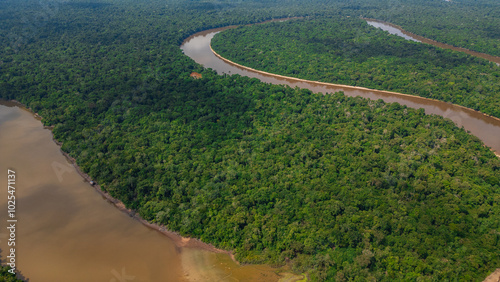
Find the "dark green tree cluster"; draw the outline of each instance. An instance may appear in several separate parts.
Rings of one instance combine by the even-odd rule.
[[[16,275],[9,272],[10,268],[9,266],[0,266],[0,282],[22,282],[23,280],[16,278]]]
[[[308,91],[261,83],[257,80],[238,76],[219,76],[213,71],[204,69],[182,54],[178,45],[192,32],[222,25],[250,23],[273,18],[321,13],[325,4],[314,1],[53,1],[54,6],[40,6],[41,1],[25,1],[21,10],[15,1],[0,1],[0,97],[19,100],[43,116],[43,123],[54,126],[54,136],[86,172],[106,190],[150,221],[164,224],[170,229],[235,252],[240,261],[291,265],[295,271],[308,273],[312,280],[447,280],[481,280],[500,264],[500,224],[499,189],[500,161],[478,139],[446,120],[395,104],[346,97],[340,93],[325,96]],[[341,2],[329,6],[330,14],[340,11]],[[194,70],[204,77],[196,81],[188,76]]]
[[[212,42],[213,49],[224,57],[246,66],[274,73],[306,79],[393,91],[446,101],[465,106],[500,118],[500,67],[485,60],[473,57],[460,52],[446,50],[425,44],[412,42],[370,26],[360,19],[337,16],[258,25],[230,30],[216,35]]]

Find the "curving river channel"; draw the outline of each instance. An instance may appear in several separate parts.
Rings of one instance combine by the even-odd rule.
[[[465,48],[457,47],[447,44],[436,41],[414,34],[402,29],[400,26],[394,25],[390,23],[385,22],[374,19],[370,19],[364,18],[369,25],[380,28],[392,34],[400,36],[408,40],[429,44],[441,48],[448,49],[465,53],[474,56],[488,60],[495,63],[500,66],[500,57],[494,56],[487,54],[470,50]]]
[[[486,115],[480,112],[467,108],[449,103],[425,98],[386,91],[373,90],[361,87],[357,87],[310,81],[277,75],[256,70],[239,65],[229,61],[221,57],[212,50],[210,46],[211,39],[219,32],[235,27],[231,26],[221,28],[208,30],[197,33],[186,39],[181,47],[184,53],[198,63],[207,68],[211,68],[221,74],[237,74],[250,77],[255,78],[267,83],[287,85],[293,87],[306,88],[314,92],[329,93],[343,91],[345,95],[354,97],[358,96],[375,100],[381,99],[387,102],[395,102],[416,109],[423,108],[426,114],[436,114],[450,119],[460,127],[463,127],[472,134],[478,137],[498,155],[500,154],[500,119]],[[378,27],[384,26],[384,23],[378,23]]]

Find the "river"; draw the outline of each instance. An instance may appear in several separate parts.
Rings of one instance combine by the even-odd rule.
[[[10,253],[7,245],[10,234],[7,229],[7,179],[8,169],[15,171],[16,204],[15,209],[15,247],[16,267],[24,277],[34,281],[192,281],[263,281],[276,281],[280,278],[272,267],[261,265],[238,266],[228,254],[209,251],[207,246],[196,240],[189,241],[185,238],[170,238],[158,231],[148,227],[117,208],[84,180],[62,153],[59,146],[52,140],[52,133],[37,120],[32,113],[13,103],[0,101],[0,212],[0,245],[3,262]]]
[[[211,68],[221,74],[237,74],[250,77],[255,78],[267,83],[287,85],[291,87],[307,88],[314,92],[329,93],[344,91],[345,95],[354,97],[358,96],[374,100],[381,99],[387,102],[395,102],[416,109],[423,108],[426,114],[436,114],[452,120],[458,127],[463,127],[471,133],[481,139],[486,145],[490,147],[498,154],[500,153],[500,119],[486,115],[480,112],[460,106],[440,101],[386,91],[371,90],[366,88],[332,84],[309,81],[267,73],[255,70],[226,61],[214,54],[210,47],[210,43],[215,34],[231,27],[224,27],[205,31],[197,33],[185,40],[181,47],[184,53],[198,63],[207,68]]]

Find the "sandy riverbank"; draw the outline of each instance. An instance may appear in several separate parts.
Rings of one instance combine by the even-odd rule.
[[[497,268],[496,271],[495,271],[486,278],[483,282],[500,282],[500,268]]]

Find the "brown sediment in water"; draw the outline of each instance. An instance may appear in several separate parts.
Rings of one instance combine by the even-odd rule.
[[[399,30],[404,34],[420,41],[427,44],[442,48],[461,52],[477,57],[482,58],[495,63],[500,64],[500,57],[495,56],[475,51],[460,47],[458,47],[440,42],[420,36],[416,34],[409,32],[405,30],[400,26],[387,22],[375,19],[369,18],[362,18],[363,20],[375,22],[384,24],[390,26]]]
[[[103,190],[99,184],[95,183],[89,175],[84,172],[78,165],[75,159],[61,149],[62,143],[54,139],[53,140],[60,148],[62,153],[66,158],[75,168],[78,174],[89,183],[94,183],[93,186],[98,193],[103,196],[106,200],[114,205],[118,209],[141,223],[147,227],[158,231],[166,236],[178,247],[185,247],[201,249],[216,253],[220,253],[229,255],[233,261],[239,264],[236,260],[232,252],[216,248],[215,246],[205,243],[198,239],[189,237],[184,237],[178,233],[167,229],[166,226],[149,222],[143,218],[134,210],[127,208],[123,202],[113,197],[107,192]]]
[[[42,118],[39,114],[35,112],[30,108],[26,107],[25,105],[20,102],[16,100],[6,100],[0,99],[0,105],[3,105],[9,107],[17,107],[32,114],[35,119],[41,121],[42,119]]]
[[[231,267],[234,263],[229,257],[222,254],[210,252],[205,254],[201,257],[195,254],[193,249],[187,249],[183,250],[187,255],[182,257],[182,265],[189,265],[194,267],[198,266],[199,271],[189,274],[188,279],[191,281],[198,281],[202,282],[211,281],[215,282],[224,281],[278,281],[282,282],[287,281],[297,281],[303,278],[303,275],[297,275],[289,273],[290,271],[288,267],[278,268],[273,268],[267,265],[245,265],[238,267]],[[294,280],[289,280],[294,278]]]

